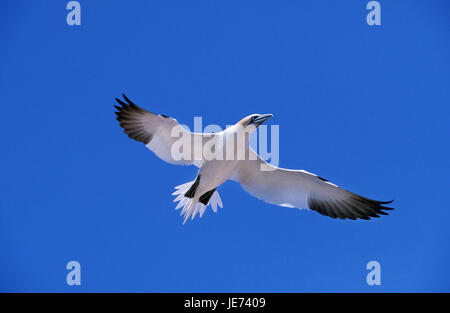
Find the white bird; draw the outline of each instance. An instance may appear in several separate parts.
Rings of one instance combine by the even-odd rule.
[[[199,168],[196,179],[176,187],[173,195],[177,196],[174,202],[179,201],[176,210],[181,209],[181,215],[185,215],[183,225],[189,218],[193,219],[198,214],[202,217],[208,205],[217,213],[217,206],[224,207],[216,188],[229,179],[239,182],[244,190],[257,198],[279,206],[313,210],[330,217],[344,219],[368,219],[388,214],[382,210],[393,210],[383,205],[393,202],[371,200],[341,188],[316,175],[303,170],[292,170],[275,167],[261,159],[254,150],[248,146],[250,132],[272,116],[271,114],[253,114],[244,118],[234,125],[219,133],[192,133],[180,126],[176,120],[168,116],[154,114],[139,107],[123,95],[125,101],[115,98],[121,106],[117,106],[117,119],[127,135],[131,138],[143,143],[160,158],[169,163],[179,165],[194,165]],[[247,127],[250,131],[239,131]],[[217,155],[227,156],[218,159]],[[234,141],[228,138],[237,138]]]

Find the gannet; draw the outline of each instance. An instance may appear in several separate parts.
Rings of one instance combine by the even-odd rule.
[[[224,208],[217,188],[227,180],[236,181],[250,194],[266,202],[279,206],[313,210],[323,215],[335,218],[356,220],[387,215],[384,211],[394,209],[385,206],[393,201],[378,201],[366,198],[341,188],[321,177],[303,170],[295,170],[279,168],[267,163],[248,145],[250,134],[273,114],[253,114],[245,117],[237,123],[218,133],[193,133],[182,127],[174,118],[161,114],[155,114],[145,110],[135,104],[123,94],[124,102],[116,97],[116,101],[122,106],[115,105],[117,118],[128,137],[143,143],[163,161],[177,165],[196,165],[199,169],[194,180],[175,187],[175,200],[178,204],[175,209],[181,209],[180,215],[184,215],[183,225],[189,218],[194,219],[197,214],[202,217],[208,205],[217,213],[217,207]]]

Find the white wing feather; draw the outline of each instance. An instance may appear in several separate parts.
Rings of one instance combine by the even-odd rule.
[[[382,210],[388,210],[392,209],[381,205],[392,202],[385,202],[368,199],[341,188],[311,173],[301,170],[292,170],[275,167],[262,160],[250,147],[249,159],[240,161],[232,179],[238,181],[247,192],[256,197],[269,203],[281,206],[301,208],[316,210],[320,213],[334,218],[367,219],[371,217],[377,217],[381,214],[386,215]]]

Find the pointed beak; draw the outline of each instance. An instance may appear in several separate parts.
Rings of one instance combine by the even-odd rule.
[[[262,114],[260,115],[254,119],[253,124],[256,124],[258,126],[264,122],[265,121],[274,116],[271,114]]]

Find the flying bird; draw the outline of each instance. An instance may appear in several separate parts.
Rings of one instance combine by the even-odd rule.
[[[217,213],[217,207],[223,207],[217,188],[227,180],[237,181],[245,191],[263,201],[279,206],[313,210],[321,214],[332,218],[349,219],[368,219],[388,214],[384,211],[394,209],[385,206],[393,201],[376,201],[356,194],[341,188],[321,177],[303,170],[280,169],[264,161],[248,144],[250,134],[273,114],[253,114],[245,117],[237,123],[218,133],[193,133],[182,127],[175,119],[165,115],[151,113],[136,105],[123,94],[123,100],[116,98],[120,106],[115,105],[117,118],[128,137],[143,143],[163,161],[177,165],[193,165],[199,168],[195,180],[179,185],[173,193],[176,197],[174,202],[178,202],[176,210],[181,209],[181,213],[184,217],[183,225],[189,218],[194,219],[197,214],[202,217],[208,205]],[[251,129],[243,132],[242,129]],[[228,157],[216,157],[219,155]]]

